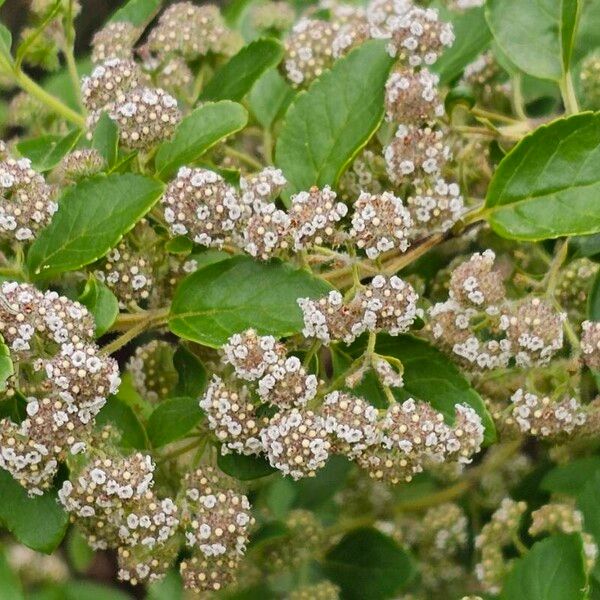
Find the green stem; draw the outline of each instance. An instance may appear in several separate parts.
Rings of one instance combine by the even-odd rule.
[[[522,80],[521,75],[516,75],[512,78],[513,100],[513,108],[516,114],[520,120],[527,120],[527,116],[525,111],[525,107],[524,100],[522,92]]]
[[[522,121],[512,117],[491,111],[485,110],[478,107],[472,107],[471,111],[473,115],[493,120],[514,124],[520,123]]]
[[[264,167],[257,159],[244,152],[228,146],[226,146],[224,151],[226,155],[232,158],[236,158],[247,165],[255,169],[260,170]]]
[[[565,107],[566,113],[570,115],[578,113],[580,111],[573,83],[571,72],[567,70],[560,81],[560,88],[561,94]]]

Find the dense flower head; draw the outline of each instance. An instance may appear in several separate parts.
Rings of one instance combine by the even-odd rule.
[[[231,584],[236,580],[236,576],[240,563],[240,557],[234,554],[206,557],[201,554],[194,554],[191,558],[183,560],[180,564],[180,571],[183,582],[185,588],[200,593],[206,592],[211,593],[215,593]]]
[[[273,167],[266,167],[259,172],[241,177],[240,182],[241,196],[242,200],[245,205],[252,206],[256,203],[261,204],[275,199],[281,193],[287,182],[281,170]]]
[[[75,150],[64,156],[59,166],[59,177],[65,182],[69,183],[78,181],[84,179],[102,171],[106,167],[106,162],[103,156],[95,148],[84,148]]]
[[[340,25],[339,30],[332,43],[332,50],[334,58],[337,59],[344,56],[354,48],[371,38],[372,33],[371,28],[362,9],[357,9],[343,5],[337,5],[339,10],[332,8],[333,16]],[[349,9],[349,13],[344,13],[341,9]]]
[[[175,178],[169,183],[161,200],[164,206],[164,217],[173,235],[188,235],[197,243],[204,246],[220,246],[231,237],[236,224],[243,218],[243,207],[235,189],[215,172],[206,169],[182,167]]]
[[[261,31],[272,31],[279,32],[288,30],[293,25],[296,16],[294,10],[287,2],[277,1],[265,1],[252,5],[251,11],[251,21],[254,28]]]
[[[268,459],[271,465],[286,475],[296,479],[315,476],[317,470],[323,467],[329,456],[331,446],[323,417],[310,411],[305,411],[294,408],[290,410],[278,413],[271,419],[268,426],[261,430],[261,439]]]
[[[278,253],[289,248],[291,239],[291,219],[285,211],[278,209],[275,203],[255,201],[252,208],[252,214],[247,220],[243,229],[243,234],[239,244],[248,254],[258,259],[267,260]]]
[[[368,5],[366,11],[367,18],[370,25],[373,36],[381,38],[390,38],[394,25],[399,19],[407,14],[413,6],[412,0],[371,0]]]
[[[437,88],[439,77],[424,69],[416,72],[409,68],[399,67],[392,71],[386,83],[385,92],[386,120],[407,124],[420,124],[430,122],[444,115],[444,107],[440,100],[439,92]]]
[[[333,51],[333,42],[339,32],[339,24],[317,19],[304,18],[293,27],[285,42],[284,71],[289,81],[295,86],[306,86],[314,79],[320,76],[324,71],[332,66],[334,60]]]
[[[394,137],[384,150],[384,155],[386,162],[387,173],[391,181],[397,184],[423,177],[432,177],[439,173],[450,157],[450,149],[444,142],[444,135],[442,131],[428,126],[419,128],[413,125],[400,125]]]
[[[591,370],[600,371],[600,322],[586,321],[585,320],[582,324],[581,349],[583,361]]]
[[[0,236],[22,242],[33,240],[39,231],[48,225],[58,206],[53,188],[45,180],[42,175],[32,169],[30,160],[26,158],[18,159],[7,158],[0,162]]]
[[[141,30],[130,22],[122,21],[116,21],[108,23],[94,35],[91,43],[92,49],[91,59],[95,63],[102,63],[110,59],[131,59],[133,54],[133,47],[141,34]]]
[[[464,201],[457,183],[449,183],[443,179],[439,178],[430,182],[419,183],[416,187],[414,193],[407,198],[406,204],[411,214],[416,229],[419,233],[426,234],[437,232],[444,232],[450,229],[461,217],[465,211]]]
[[[221,443],[221,452],[225,454],[233,451],[242,454],[259,454],[263,449],[259,436],[260,429],[267,424],[267,420],[263,417],[258,416],[256,407],[252,402],[247,389],[243,388],[239,389],[226,385],[220,377],[214,375],[205,393],[198,404],[207,416],[209,426]]]
[[[384,252],[396,249],[404,252],[409,248],[412,229],[412,220],[410,214],[403,204],[402,200],[390,192],[385,192],[380,195],[374,195],[363,191],[353,205],[352,226],[349,232],[350,237],[354,240],[358,248],[364,249],[369,259],[375,259]]]
[[[178,97],[185,95],[193,80],[193,73],[183,58],[175,55],[168,58],[165,62],[161,64],[158,70],[155,74],[155,79],[160,87],[170,93]]]
[[[127,363],[126,367],[131,376],[133,386],[143,399],[152,403],[156,403],[167,398],[172,394],[179,379],[178,373],[174,366],[173,360],[175,349],[173,345],[165,340],[156,339],[138,347]]]
[[[446,48],[450,47],[454,42],[454,34],[452,25],[439,20],[439,14],[437,10],[429,8],[425,9],[415,6],[403,15],[392,22],[391,31],[391,38],[388,44],[388,51],[390,55],[408,63],[412,67],[434,64]]]

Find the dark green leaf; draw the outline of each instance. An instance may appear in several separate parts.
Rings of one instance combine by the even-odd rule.
[[[318,471],[315,477],[305,478],[292,483],[296,491],[294,506],[314,510],[328,501],[343,487],[347,480],[351,468],[351,464],[344,456],[333,456],[329,459],[324,467]]]
[[[600,272],[598,272],[594,280],[588,299],[588,316],[590,320],[596,321],[600,321]]]
[[[393,61],[386,51],[385,41],[375,40],[364,44],[336,62],[331,71],[325,73],[311,85],[307,92],[298,94],[286,114],[285,121],[276,145],[276,163],[283,171],[289,183],[288,192],[293,193],[308,189],[313,185],[334,185],[346,167],[374,133],[382,120],[383,112],[384,85]]]
[[[539,128],[520,142],[502,161],[496,171],[488,190],[485,215],[496,233],[506,238],[532,241],[571,235],[593,234],[600,231],[600,204],[597,200],[600,193],[600,114],[585,113],[555,121]]]
[[[179,376],[178,382],[174,393],[179,396],[187,396],[193,398],[197,398],[203,391],[207,382],[207,373],[205,367],[196,355],[183,345],[180,345],[175,352],[173,358],[173,364]]]
[[[535,543],[526,555],[516,561],[512,570],[508,575],[500,599],[505,600],[525,599],[530,600],[584,600],[587,596],[585,591],[586,579],[584,565],[582,539],[578,533],[571,535],[556,535]]]
[[[247,124],[247,112],[240,104],[226,100],[215,103],[208,103],[196,109],[181,121],[171,139],[162,143],[158,150],[155,162],[158,174],[162,179],[167,178],[171,175],[180,167],[191,163],[201,157],[204,152],[222,139],[242,129]]]
[[[0,468],[0,519],[6,527],[20,542],[33,549],[41,552],[50,553],[59,545],[65,534],[68,523],[68,516],[58,503],[55,491],[48,491],[42,496],[29,497],[26,491],[7,471]]]
[[[58,210],[49,226],[43,230],[31,247],[28,256],[28,265],[31,272],[48,276],[79,268],[93,262],[108,252],[151,208],[161,194],[163,187],[159,182],[139,175],[129,173],[94,177],[66,190],[60,201]]]
[[[119,135],[118,128],[115,122],[109,117],[107,113],[102,113],[98,122],[94,130],[92,141],[92,147],[96,149],[105,160],[108,167],[113,167],[117,161],[118,151],[118,141]]]
[[[187,433],[202,419],[202,412],[199,407],[197,398],[184,397],[167,399],[159,404],[149,418],[147,429],[148,436],[153,447],[159,447],[182,438]]]
[[[31,160],[32,168],[39,172],[49,171],[58,165],[64,156],[73,149],[81,135],[81,131],[73,131],[65,136],[49,135],[22,141],[17,144],[17,149],[22,156]]]
[[[260,124],[265,128],[270,128],[275,121],[287,108],[294,97],[295,92],[275,68],[268,70],[257,80],[249,94],[249,104],[251,112]]]
[[[149,23],[161,7],[162,0],[130,0],[110,17],[110,22],[128,22],[137,27],[142,27]]]
[[[435,409],[439,411],[451,422],[454,417],[455,404],[464,403],[472,407],[479,415],[485,428],[485,444],[495,441],[496,435],[494,423],[482,399],[448,357],[425,341],[409,335],[395,337],[380,335],[377,340],[376,351],[383,355],[389,355],[400,359],[404,366],[404,386],[401,390],[402,395],[429,402]]]
[[[237,479],[244,481],[251,480],[267,476],[277,471],[270,466],[265,458],[251,455],[248,456],[239,454],[232,453],[224,455],[219,454],[217,462],[220,469],[225,473]]]
[[[269,334],[282,337],[296,333],[302,329],[303,323],[302,315],[296,300],[301,297],[317,297],[325,294],[331,288],[323,281],[315,278],[305,271],[294,269],[290,265],[277,261],[261,263],[244,256],[237,256],[201,269],[185,278],[176,290],[169,319],[169,327],[176,335],[212,347],[220,347],[234,333],[253,328],[262,334]]]
[[[183,585],[181,577],[177,571],[171,569],[162,580],[150,584],[147,589],[147,595],[146,600],[182,600],[183,596]]]
[[[283,49],[280,43],[274,39],[261,39],[252,42],[243,48],[224,65],[218,69],[205,87],[201,95],[201,100],[230,100],[239,101],[247,94],[260,76],[268,69],[277,65],[283,56]]]
[[[559,80],[562,75],[561,44],[560,40],[561,2],[557,0],[533,0],[529,1],[515,0],[488,0],[486,4],[486,18],[490,29],[497,43],[510,60],[524,72],[543,79]]]
[[[453,80],[462,73],[465,67],[475,59],[490,43],[492,36],[486,21],[483,8],[477,8],[458,13],[449,11],[442,11],[441,18],[454,24],[455,41],[451,48],[447,49],[431,69],[440,76],[440,84],[445,84]]]
[[[95,321],[96,337],[100,337],[111,327],[119,313],[119,309],[118,300],[110,289],[103,283],[97,280],[93,277],[90,277],[78,301],[85,305],[93,316]]]
[[[95,553],[93,549],[88,544],[85,538],[77,528],[73,527],[71,529],[67,539],[66,549],[69,562],[78,573],[82,573],[86,571],[90,565],[94,557]]]
[[[24,600],[24,597],[20,580],[18,576],[13,572],[9,563],[8,562],[4,549],[0,548],[0,600]]]
[[[410,558],[406,552],[391,538],[374,529],[368,528],[361,528],[348,533],[338,544],[327,553],[323,563],[323,569],[329,579],[341,587],[343,598],[350,600],[380,600],[396,597],[410,582],[416,573]]]
[[[550,470],[544,477],[540,485],[541,489],[554,493],[575,496],[581,492],[589,480],[593,478],[596,472],[600,473],[600,457],[594,456],[574,460],[566,464],[557,466]]]
[[[103,585],[89,581],[71,581],[65,586],[63,600],[132,600],[131,596],[116,588]]]
[[[100,411],[96,418],[96,422],[98,426],[103,426],[110,423],[120,432],[121,436],[120,443],[123,448],[129,448],[144,449],[148,447],[148,442],[145,430],[137,415],[131,407],[116,396],[112,396],[108,398],[106,405]]]
[[[574,236],[569,242],[569,246],[574,252],[574,258],[587,257],[594,257],[600,254],[600,234],[593,234],[595,235],[581,236]]]

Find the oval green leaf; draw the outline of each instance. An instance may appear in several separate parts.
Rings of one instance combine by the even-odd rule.
[[[151,21],[161,7],[162,0],[130,0],[126,4],[116,11],[111,17],[109,22],[128,22],[137,27],[142,27]]]
[[[302,315],[296,300],[301,297],[317,297],[325,294],[331,289],[326,283],[303,270],[299,270],[279,261],[261,263],[244,256],[238,256],[202,268],[184,279],[176,291],[169,319],[169,326],[172,332],[181,337],[215,348],[222,346],[232,334],[252,327],[262,334],[269,334],[281,337],[299,332],[303,325]]]
[[[232,100],[239,101],[247,94],[258,79],[266,70],[277,65],[283,57],[283,49],[280,43],[274,39],[259,39],[245,46],[224,65],[218,69],[202,91],[201,100]]]
[[[149,418],[147,429],[148,436],[153,447],[159,447],[182,438],[187,433],[202,419],[203,413],[199,407],[197,399],[188,397],[167,399],[157,406]]]
[[[49,171],[58,165],[64,156],[73,149],[81,135],[81,131],[73,131],[65,136],[47,135],[32,139],[22,141],[17,144],[17,149],[22,156],[30,160],[32,168],[39,172]]]
[[[248,99],[251,112],[260,124],[265,128],[270,128],[275,121],[287,108],[294,97],[295,92],[274,67],[268,70],[258,79],[250,92]]]
[[[79,302],[86,306],[94,318],[95,322],[95,329],[96,337],[99,337],[107,331],[114,322],[119,313],[119,308],[118,301],[114,294],[106,285],[92,277],[86,283],[84,290],[79,298]]]
[[[411,558],[392,538],[372,528],[361,528],[350,532],[335,546],[327,554],[322,565],[325,575],[340,587],[344,598],[348,600],[381,600],[395,597],[406,588],[416,574]]]
[[[515,563],[505,582],[501,596],[501,600],[513,600],[520,598],[531,600],[583,600],[588,597],[585,589],[587,581],[584,565],[583,545],[580,534],[571,535],[556,535],[535,543],[526,555]]]
[[[386,51],[385,41],[375,40],[364,44],[336,63],[331,71],[325,73],[311,85],[307,92],[299,93],[287,112],[284,124],[276,146],[276,163],[283,171],[289,183],[287,190],[290,194],[309,189],[313,185],[334,185],[348,164],[367,142],[379,125],[383,117],[384,86],[393,61]]]
[[[155,164],[158,175],[163,179],[167,178],[171,175],[180,167],[196,160],[207,150],[222,139],[240,130],[246,125],[248,116],[246,110],[239,104],[229,101],[223,101],[215,103],[208,103],[196,109],[181,121],[171,139],[162,143],[157,153]]]
[[[47,276],[77,269],[93,262],[108,252],[151,208],[161,194],[163,187],[159,182],[136,174],[114,174],[107,176],[96,176],[66,190],[59,203],[59,208],[49,226],[43,230],[31,247],[28,256],[28,266],[32,274]]]
[[[103,112],[94,130],[92,141],[92,148],[96,149],[104,159],[109,167],[113,167],[117,161],[119,134],[117,125],[109,116],[106,112]]]
[[[563,236],[592,234],[600,232],[600,114],[585,113],[555,121],[539,128],[520,142],[502,161],[496,171],[488,190],[485,215],[493,229],[501,236],[512,239],[535,241]]]

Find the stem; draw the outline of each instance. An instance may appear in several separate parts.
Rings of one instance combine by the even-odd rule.
[[[566,71],[563,76],[560,82],[560,88],[561,94],[565,107],[566,113],[570,115],[578,113],[580,111],[573,83],[572,76],[570,71]]]
[[[139,323],[105,346],[100,351],[105,355],[110,355],[128,343],[146,330],[148,326],[148,322],[144,321]]]
[[[73,0],[69,0],[68,8],[66,16],[66,24],[63,28],[64,34],[64,43],[61,48],[66,62],[67,68],[78,104],[84,111],[84,107],[81,96],[81,86],[80,79],[75,60],[74,53],[75,29],[74,27]]]
[[[304,359],[303,364],[304,367],[307,368],[310,366],[310,363],[315,355],[317,354],[322,344],[320,340],[314,340],[309,349]]]
[[[173,451],[162,456],[160,460],[164,461],[173,459],[185,454],[194,449],[198,447],[204,442],[206,438],[200,438],[196,439],[192,442],[174,450]]]
[[[500,121],[513,124],[521,123],[521,120],[498,113],[491,111],[486,110],[478,107],[474,107],[470,110],[473,115],[488,119]]]
[[[22,71],[17,69],[12,75],[16,84],[22,89],[51,109],[54,112],[83,130],[85,126],[85,118],[80,114],[73,110],[61,101],[47,92]]]
[[[550,267],[546,275],[545,282],[547,289],[547,295],[550,297],[554,296],[560,269],[567,256],[568,248],[568,241],[565,239],[560,242],[550,265]]]
[[[522,80],[521,75],[516,75],[512,78],[513,100],[513,108],[519,119],[524,120],[528,119],[524,107],[524,100],[522,92]]]
[[[257,159],[244,152],[231,147],[226,146],[224,150],[225,154],[231,158],[235,158],[239,160],[249,166],[255,169],[260,170],[264,167]]]
[[[154,325],[159,325],[165,322],[168,316],[170,310],[169,306],[151,311],[145,311],[138,313],[123,313],[119,314],[109,331],[126,331],[136,326],[142,322],[149,321]]]

